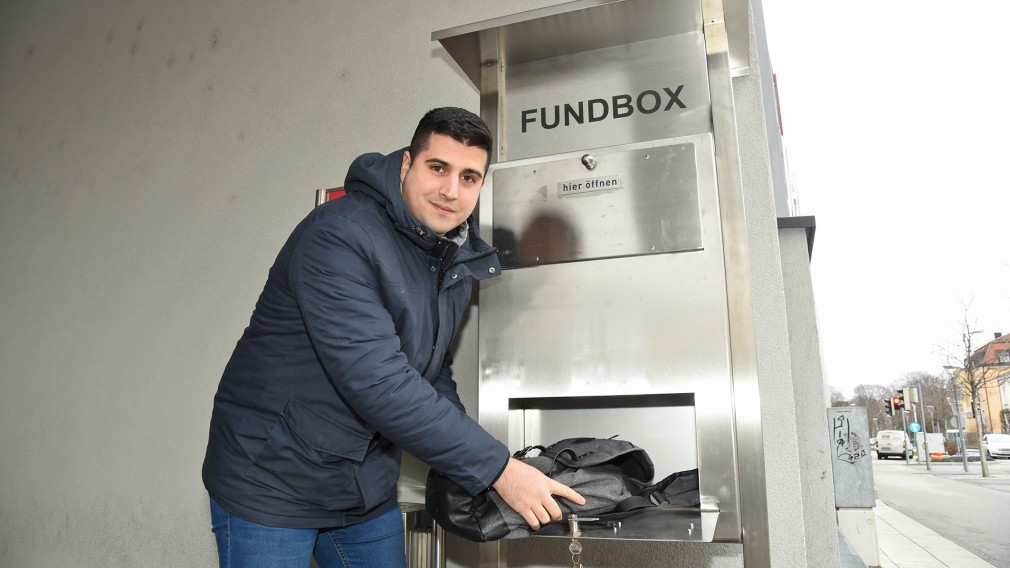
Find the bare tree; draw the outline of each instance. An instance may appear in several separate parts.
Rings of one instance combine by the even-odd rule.
[[[862,406],[866,408],[868,424],[870,428],[871,435],[875,436],[877,431],[883,429],[893,429],[893,418],[884,413],[884,400],[889,399],[893,390],[881,385],[859,384],[854,389],[854,395],[851,402],[857,406]]]
[[[924,426],[922,431],[929,432],[942,432],[946,430],[953,413],[946,402],[948,396],[951,392],[949,380],[933,374],[924,372],[910,372],[892,386],[895,390],[910,386],[919,387],[921,415],[919,418]]]
[[[984,353],[977,353],[978,349],[974,339],[975,335],[982,333],[976,326],[974,322],[969,321],[967,304],[964,310],[964,318],[961,324],[961,341],[959,348],[963,349],[960,371],[956,379],[956,385],[962,388],[965,395],[970,404],[979,438],[985,434],[985,425],[981,414],[980,400],[990,386],[1005,382],[1010,375],[1007,371],[1008,365],[996,364],[998,365],[987,364],[984,358]],[[980,451],[980,456],[983,477],[989,477],[989,472],[987,460],[985,453]]]
[[[832,407],[849,406],[849,402],[839,390],[834,387],[831,387],[830,394],[830,402]]]

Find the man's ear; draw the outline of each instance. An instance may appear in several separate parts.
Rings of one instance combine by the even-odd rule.
[[[411,164],[411,159],[409,150],[405,150],[403,154],[402,159],[400,174],[400,182],[402,183]]]

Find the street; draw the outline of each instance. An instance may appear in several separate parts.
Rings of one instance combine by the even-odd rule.
[[[932,472],[927,471],[925,463],[906,465],[904,459],[875,460],[873,462],[873,474],[878,499],[994,565],[1003,568],[1010,568],[1010,462],[1003,460],[989,463],[990,478],[982,478],[980,465],[976,462],[969,464],[969,472],[965,473],[961,462],[932,464]]]

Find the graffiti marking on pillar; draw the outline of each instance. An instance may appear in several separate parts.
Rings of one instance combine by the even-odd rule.
[[[856,461],[867,457],[867,451],[857,435],[851,431],[849,418],[846,416],[838,416],[833,419],[833,438],[835,446],[835,459],[854,465]]]

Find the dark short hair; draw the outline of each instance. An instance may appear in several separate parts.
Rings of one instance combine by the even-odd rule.
[[[492,148],[492,136],[485,122],[477,115],[464,109],[455,107],[443,107],[430,110],[420,120],[412,138],[409,149],[412,157],[418,155],[428,147],[429,139],[432,134],[438,134],[448,136],[464,145],[477,147],[485,150],[488,156],[485,165],[485,173],[490,163]]]

